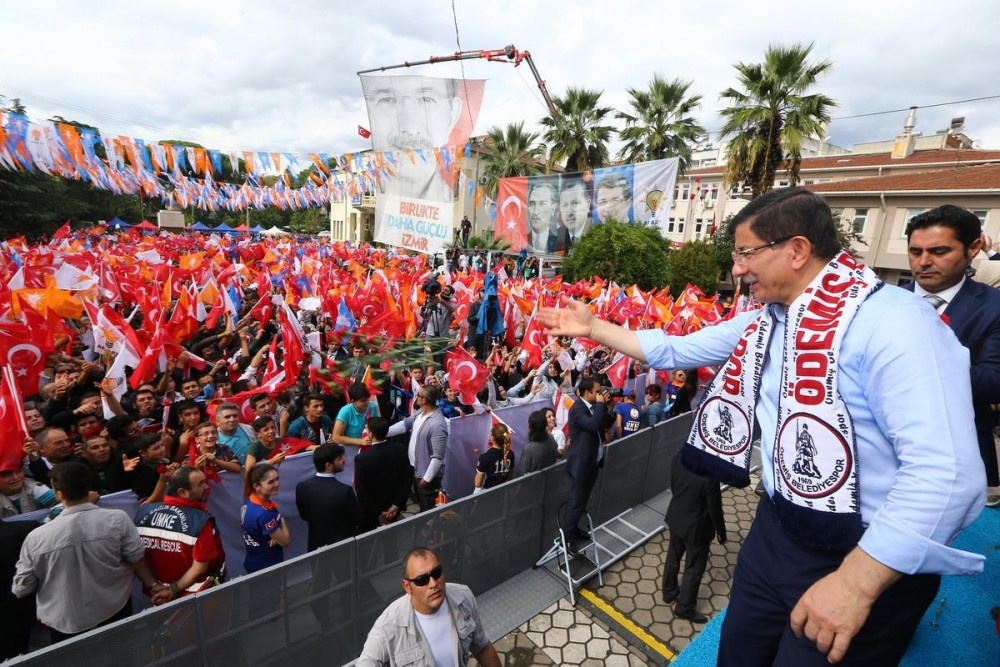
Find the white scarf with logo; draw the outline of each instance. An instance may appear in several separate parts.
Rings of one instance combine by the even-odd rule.
[[[854,547],[863,532],[860,515],[856,445],[851,417],[838,390],[839,356],[844,335],[862,302],[884,284],[871,270],[843,251],[826,265],[789,307],[785,330],[777,424],[773,453],[774,506],[779,520],[788,531],[810,545],[824,549],[845,550]],[[746,328],[727,363],[708,387],[680,459],[693,472],[739,487],[747,487],[760,379],[775,323],[767,307]]]

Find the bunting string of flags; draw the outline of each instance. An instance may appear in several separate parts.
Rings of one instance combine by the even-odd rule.
[[[377,189],[384,180],[394,178],[398,164],[404,160],[414,163],[434,161],[451,180],[459,179],[493,219],[496,205],[461,169],[462,160],[471,156],[471,143],[394,151],[366,151],[331,155],[327,152],[227,151],[101,134],[97,129],[48,120],[33,120],[22,114],[0,110],[0,169],[42,174],[91,183],[94,187],[118,194],[139,194],[148,198],[159,198],[165,205],[214,211],[276,208],[297,210],[350,200]],[[264,185],[261,177],[267,173],[278,176],[274,185]],[[308,177],[300,184],[298,173],[312,166]]]

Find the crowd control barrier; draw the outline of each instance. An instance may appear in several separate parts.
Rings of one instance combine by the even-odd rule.
[[[443,564],[448,581],[464,583],[479,595],[530,568],[550,546],[556,533],[556,511],[567,495],[568,479],[560,462],[544,470],[520,477],[480,494],[461,499],[343,542],[287,560],[282,564],[251,575],[240,576],[196,596],[184,598],[6,663],[36,667],[152,665],[216,665],[221,666],[294,664],[298,661],[322,660],[322,664],[342,665],[357,658],[375,618],[401,594],[402,558],[410,548],[420,545],[434,549]],[[610,444],[588,509],[596,525],[667,490],[670,461],[688,436],[691,420],[689,413]]]

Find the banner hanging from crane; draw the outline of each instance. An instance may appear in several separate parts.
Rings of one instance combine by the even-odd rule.
[[[395,175],[382,180],[376,201],[374,240],[380,242],[430,254],[441,252],[445,243],[452,239],[455,220],[455,192],[459,169],[454,152],[440,149],[468,143],[482,104],[485,81],[417,76],[380,76],[362,75],[361,79],[369,117],[372,146],[375,151],[394,152],[401,156],[390,167]]]
[[[514,251],[525,247],[533,254],[564,254],[569,252],[577,239],[589,231],[591,225],[610,220],[642,224],[659,228],[662,234],[667,235],[667,224],[679,162],[677,158],[666,159],[597,169],[593,171],[500,179],[498,188],[495,238],[509,243]]]

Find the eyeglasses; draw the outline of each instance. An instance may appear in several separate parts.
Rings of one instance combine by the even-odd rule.
[[[413,578],[408,578],[405,580],[416,586],[421,587],[427,586],[432,578],[439,581],[443,575],[443,569],[441,563],[428,573],[423,574]]]
[[[764,243],[753,247],[740,250],[734,250],[731,254],[734,263],[741,266],[745,266],[747,262],[756,252],[786,242],[790,237],[784,238]]]

